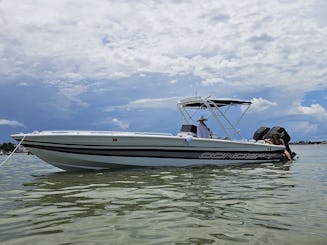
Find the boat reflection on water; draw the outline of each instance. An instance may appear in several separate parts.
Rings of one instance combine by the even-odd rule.
[[[292,164],[273,163],[260,165],[250,164],[241,166],[215,167],[210,166],[204,167],[180,168],[143,168],[125,169],[97,172],[60,172],[34,176],[33,181],[23,185],[32,188],[24,194],[25,205],[30,203],[34,206],[36,201],[42,206],[50,206],[60,208],[67,207],[69,211],[74,207],[82,213],[103,211],[117,205],[125,211],[124,204],[133,204],[133,210],[137,209],[141,210],[154,203],[170,200],[171,204],[179,209],[191,208],[187,206],[179,205],[178,202],[209,202],[222,200],[235,199],[256,199],[261,195],[276,195],[275,191],[285,190],[293,187],[293,183],[288,183],[287,179],[291,174],[289,170]]]
[[[232,167],[158,168],[140,168],[99,172],[83,172],[77,173],[61,172],[35,176],[33,181],[24,186],[32,188],[24,194],[22,210],[30,210],[30,214],[33,218],[26,225],[41,232],[63,233],[75,228],[90,235],[95,228],[83,228],[76,225],[76,221],[83,218],[90,224],[95,221],[97,229],[104,227],[100,232],[119,234],[123,233],[128,237],[133,237],[135,232],[139,234],[159,234],[158,230],[162,230],[160,234],[169,237],[176,231],[188,228],[187,236],[191,235],[197,228],[206,234],[217,234],[217,227],[221,227],[218,235],[232,236],[236,239],[245,239],[244,235],[232,235],[228,229],[229,225],[236,225],[235,229],[242,231],[242,223],[246,220],[254,225],[270,226],[283,230],[289,229],[289,224],[284,219],[276,222],[276,216],[282,216],[284,211],[277,208],[279,202],[283,202],[294,185],[288,178],[291,174],[288,170],[289,166],[281,164],[271,164],[263,165],[252,164],[244,166]],[[247,228],[247,234],[255,235],[255,229]]]

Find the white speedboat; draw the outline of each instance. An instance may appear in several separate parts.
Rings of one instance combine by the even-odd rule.
[[[99,170],[133,166],[156,167],[168,166],[181,167],[207,165],[232,165],[249,163],[280,162],[285,146],[268,144],[261,140],[257,141],[251,140],[239,140],[233,139],[233,132],[241,138],[237,125],[251,104],[251,102],[235,100],[222,100],[198,97],[193,97],[178,101],[177,106],[185,121],[178,135],[163,133],[126,132],[104,131],[46,131],[11,135],[14,139],[18,141],[32,153],[41,159],[57,167],[68,171],[88,169]],[[196,133],[197,129],[196,125],[195,112],[207,110],[224,132],[224,137],[217,137],[212,133],[211,138],[198,138]],[[226,115],[233,106],[243,106],[243,112],[234,124]]]

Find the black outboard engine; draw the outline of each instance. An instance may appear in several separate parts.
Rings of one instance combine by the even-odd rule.
[[[286,149],[288,151],[292,158],[293,159],[296,154],[295,152],[292,152],[289,146],[289,143],[291,138],[287,131],[286,132],[285,128],[278,126],[274,126],[274,127],[270,129],[264,137],[264,139],[272,138],[272,135],[275,133],[279,133],[280,137],[284,140]]]
[[[275,126],[269,130],[265,137],[265,139],[270,138],[271,138],[274,133],[279,133],[280,136],[284,141],[287,146],[288,144],[289,143],[291,138],[290,136],[285,129],[285,128],[279,126]]]
[[[259,128],[255,131],[255,132],[253,136],[253,139],[256,140],[256,141],[265,139],[266,134],[267,134],[270,129],[271,128],[263,126]]]

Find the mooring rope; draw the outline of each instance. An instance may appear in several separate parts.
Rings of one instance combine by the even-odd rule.
[[[12,156],[16,151],[20,145],[21,145],[24,140],[26,136],[27,135],[24,135],[20,142],[19,142],[14,150],[13,152],[12,150],[12,152],[4,161],[0,163],[0,167],[2,167],[2,165],[4,165]]]

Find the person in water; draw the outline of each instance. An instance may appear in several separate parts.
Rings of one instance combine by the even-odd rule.
[[[265,141],[268,143],[278,145],[282,145],[286,146],[286,145],[283,139],[281,138],[279,133],[276,132],[271,135],[273,136]],[[284,156],[287,161],[290,161],[292,158],[290,154],[286,149],[285,147],[284,152]]]
[[[211,138],[211,135],[210,130],[204,122],[208,120],[202,116],[201,117],[198,121],[199,123],[197,129],[197,137],[200,138]]]

